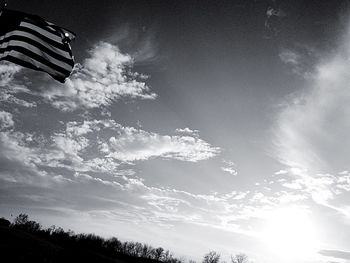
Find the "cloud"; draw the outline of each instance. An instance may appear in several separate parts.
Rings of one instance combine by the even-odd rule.
[[[19,66],[12,63],[0,61],[0,86],[5,86],[12,82],[13,81],[16,74],[21,71],[22,67]]]
[[[270,6],[267,10],[266,13],[267,18],[270,18],[275,16],[276,17],[285,17],[286,15],[286,13],[282,10],[280,8],[276,9]]]
[[[343,251],[337,250],[320,250],[319,253],[320,254],[324,256],[337,258],[344,259],[350,260],[350,252]]]
[[[83,65],[76,65],[74,72],[69,79],[67,79],[65,84],[59,84],[55,83],[48,88],[44,88],[41,96],[55,107],[64,111],[71,111],[80,108],[85,108],[89,109],[103,106],[107,106],[117,101],[122,98],[141,99],[156,99],[156,94],[149,91],[149,87],[144,83],[147,76],[131,71],[133,63],[133,58],[129,55],[121,53],[118,47],[106,42],[99,42],[96,46],[89,51],[90,57],[84,60]]]
[[[315,66],[321,58],[320,57],[321,52],[316,50],[316,49],[309,45],[296,43],[289,47],[281,49],[278,55],[281,61],[282,62],[287,65],[290,70],[295,74],[304,79],[312,79],[314,72],[314,68]]]
[[[33,102],[29,102],[23,99],[16,97],[15,94],[27,94],[31,92],[21,82],[16,80],[16,76],[20,75],[22,71],[22,67],[12,63],[1,61],[0,64],[0,102],[3,104],[14,104],[19,106],[28,107],[35,107],[37,103]]]
[[[19,184],[43,186],[47,186],[48,183],[47,172],[38,168],[35,163],[40,161],[40,158],[36,149],[31,149],[28,145],[32,139],[32,135],[25,133],[17,132],[9,130],[11,131],[4,131],[0,132],[0,179],[9,182]]]
[[[124,127],[113,120],[94,120],[90,121],[61,123],[60,130],[49,136],[21,132],[10,129],[14,124],[11,114],[1,111],[0,116],[1,128],[5,129],[0,135],[0,152],[4,162],[3,167],[8,166],[7,173],[18,170],[16,163],[29,171],[30,177],[34,174],[42,174],[63,175],[71,177],[77,172],[82,173],[92,172],[118,176],[134,174],[132,161],[145,160],[158,157],[193,162],[210,158],[219,153],[219,149],[210,145],[198,137],[161,135],[130,127]],[[5,165],[6,160],[12,165]],[[22,177],[28,173],[23,172]]]
[[[287,171],[282,169],[274,173],[274,175],[281,175],[286,174],[289,172]]]
[[[291,50],[284,50],[280,52],[279,56],[282,62],[288,64],[295,65],[299,65],[300,63],[300,55],[295,52],[294,52]]]
[[[144,37],[138,38],[137,51],[133,53],[133,57],[134,57],[137,64],[152,63],[156,62],[159,58],[158,53],[156,47],[155,37],[155,33],[152,29],[147,31],[150,31],[146,33]],[[146,28],[143,29],[146,30]]]
[[[238,227],[240,220],[246,220],[258,217],[267,209],[267,205],[274,206],[280,202],[277,198],[265,197],[270,202],[263,202],[263,198],[256,199],[248,206],[243,205],[249,198],[249,192],[237,191],[222,194],[214,193],[195,194],[178,189],[149,186],[132,171],[132,161],[158,157],[163,158],[170,158],[193,162],[214,156],[218,150],[197,137],[161,135],[130,127],[125,127],[112,120],[94,120],[90,121],[61,123],[61,128],[51,135],[43,137],[39,134],[33,134],[12,130],[0,131],[0,197],[6,205],[21,204],[29,208],[34,206],[53,210],[72,209],[76,211],[85,211],[96,214],[107,214],[112,218],[120,220],[128,220],[135,223],[148,222],[164,226],[179,222],[211,227],[240,233],[251,234],[244,226]],[[125,154],[120,158],[108,156],[118,150],[112,147],[123,147],[118,149]],[[149,149],[160,146],[164,150],[154,153]],[[102,148],[103,144],[107,144],[108,151]],[[110,137],[115,144],[111,145]]]
[[[348,124],[350,121],[350,92],[348,85],[350,78],[350,65],[349,61],[350,49],[349,41],[350,37],[346,36],[337,51],[333,55],[319,63],[315,67],[315,72],[307,87],[288,97],[286,102],[278,116],[276,121],[275,134],[275,144],[276,154],[279,160],[285,165],[302,169],[307,169],[309,172],[334,171],[348,167],[348,150],[350,146],[350,141],[346,139],[350,131],[350,127]]]
[[[310,173],[306,170],[294,168],[287,173],[279,175],[281,178],[277,182],[283,187],[299,195],[303,195],[304,199],[308,199],[312,200],[316,203],[335,210],[348,217],[350,216],[346,203],[345,205],[338,199],[347,198],[350,191],[350,175],[345,171],[335,175],[326,173],[322,174],[321,173],[315,174]]]
[[[213,147],[209,144],[196,136],[178,136],[162,135],[155,133],[133,128],[134,127],[119,127],[118,136],[112,136],[107,143],[104,144],[103,151],[107,154],[108,157],[112,157],[120,161],[129,162],[140,160],[146,160],[150,158],[159,157],[169,159],[175,159],[185,161],[195,162],[211,158],[219,153],[219,148]]]
[[[0,102],[12,105],[16,105],[24,107],[35,107],[39,104],[45,102],[62,111],[72,111],[78,109],[86,109],[99,108],[106,113],[106,107],[122,99],[148,99],[153,100],[158,96],[152,92],[146,82],[148,76],[131,70],[135,61],[135,57],[122,53],[117,46],[106,42],[98,42],[89,52],[89,57],[84,60],[82,64],[76,64],[72,74],[66,81],[66,83],[62,84],[49,80],[39,83],[33,77],[34,83],[30,82],[23,72],[29,71],[12,63],[1,63],[0,66]],[[146,56],[145,52],[142,56]]]
[[[269,38],[274,37],[278,35],[280,33],[281,29],[281,19],[285,17],[286,17],[286,13],[280,8],[276,6],[269,6],[266,11],[266,17],[264,27],[265,25],[266,36],[264,37]]]
[[[98,170],[94,163],[99,158],[88,159],[89,154],[83,154],[90,146],[87,142],[89,136],[96,136],[96,131],[100,129],[105,133],[104,126],[111,122],[103,121],[92,121],[81,125],[85,129],[80,129],[78,123],[66,125],[66,131],[54,135],[47,142],[38,143],[38,138],[32,135],[13,131],[0,133],[0,190],[0,196],[5,204],[12,205],[17,202],[29,208],[35,206],[54,210],[71,209],[78,211],[86,211],[97,214],[106,213],[115,219],[118,213],[119,220],[128,220],[134,222],[150,222],[161,225],[168,225],[174,222],[184,222],[224,229],[233,224],[226,221],[222,226],[224,216],[228,216],[238,209],[238,204],[244,202],[248,193],[242,192],[233,192],[226,194],[195,194],[177,189],[147,186],[142,178],[135,177],[131,174],[125,175],[113,170],[109,170],[102,164],[103,169]],[[114,123],[112,129],[118,129],[118,124]],[[102,162],[107,159],[102,157],[98,160]],[[86,140],[81,140],[84,133]]]
[[[60,211],[66,209],[107,216],[115,220],[132,222],[136,224],[145,222],[168,227],[178,222],[210,227],[249,235],[253,235],[259,229],[250,229],[248,226],[251,221],[263,220],[266,213],[279,206],[297,202],[304,199],[303,195],[286,191],[276,192],[273,196],[262,192],[234,191],[227,193],[193,193],[169,187],[150,186],[132,170],[136,160],[146,160],[150,158],[169,158],[193,162],[209,158],[217,154],[219,149],[210,145],[197,137],[173,135],[162,135],[131,127],[125,127],[113,120],[75,121],[61,124],[59,130],[50,135],[44,136],[11,130],[0,133],[0,197],[6,205],[21,204],[29,208],[36,207]],[[163,150],[153,152],[153,148],[159,147]],[[122,155],[111,156],[116,152]],[[227,165],[234,165],[231,161]]]
[[[296,180],[295,181],[287,183],[283,183],[282,185],[287,188],[292,189],[298,190],[302,189],[302,183],[300,181]]]
[[[84,151],[89,145],[89,139],[79,136],[72,136],[67,132],[56,133],[50,137],[45,137],[40,134],[34,134],[7,129],[7,130],[0,132],[0,174],[2,179],[7,178],[6,181],[19,182],[29,185],[46,185],[50,183],[54,183],[58,176],[64,175],[68,177],[78,171],[88,171],[112,173],[118,174],[119,165],[109,158],[103,158],[103,156],[96,156],[88,157]],[[13,121],[9,114],[4,115],[7,121],[7,125],[13,125]],[[98,148],[94,150],[98,153]]]
[[[11,128],[14,126],[13,115],[5,111],[0,111],[0,130]]]
[[[185,128],[177,128],[176,131],[177,133],[182,134],[186,134],[196,136],[198,136],[199,130],[193,130],[187,127]]]
[[[5,88],[1,90],[0,91],[0,102],[4,104],[16,105],[29,108],[36,107],[38,103],[34,102],[30,102],[22,99],[17,98],[14,94],[19,93],[28,93],[29,90],[23,91],[25,90],[16,90],[12,87],[13,88]]]
[[[211,145],[198,137],[197,131],[194,136],[163,135],[131,127],[125,127],[117,123],[113,120],[95,120],[93,121],[85,121],[81,123],[77,122],[67,122],[65,133],[68,141],[64,141],[60,136],[54,138],[59,138],[65,151],[70,150],[73,154],[75,149],[79,149],[87,147],[88,143],[89,134],[94,134],[95,137],[98,133],[99,141],[95,146],[99,148],[100,153],[107,158],[112,158],[121,162],[130,162],[144,160],[159,157],[167,159],[173,159],[194,162],[211,158],[218,154],[220,149]],[[72,142],[72,138],[85,138],[83,140]],[[64,146],[67,142],[70,146]]]
[[[236,166],[234,162],[230,161],[223,160],[224,165],[225,166],[221,167],[221,170],[228,173],[232,175],[237,175],[238,173],[236,169]]]

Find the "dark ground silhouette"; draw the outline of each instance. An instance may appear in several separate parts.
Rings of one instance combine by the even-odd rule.
[[[38,223],[30,220],[26,214],[21,214],[11,223],[2,217],[0,220],[0,261],[3,262],[69,262],[94,262],[103,263],[107,262],[128,263],[139,263],[143,262],[148,263],[181,263],[181,261],[173,256],[169,251],[166,251],[162,248],[154,248],[149,245],[136,242],[122,242],[116,238],[105,239],[99,236],[92,234],[76,234],[72,231],[66,231],[59,227],[52,226],[52,227],[45,229]]]
[[[185,260],[176,258],[169,250],[165,250],[161,247],[155,248],[149,245],[130,241],[123,242],[115,237],[109,239],[105,239],[95,234],[77,234],[70,230],[66,231],[60,227],[52,226],[48,228],[44,228],[37,222],[30,220],[27,214],[21,214],[16,217],[12,223],[4,218],[0,218],[0,262],[16,262],[57,263],[55,262],[74,263],[81,262],[88,263],[92,262],[103,263],[185,263]],[[219,263],[220,255],[216,251],[211,251],[204,256],[202,263]],[[245,257],[243,261],[235,261],[236,257],[231,258],[232,263],[241,263],[248,262],[246,255],[240,254]],[[196,263],[190,259],[189,263]]]

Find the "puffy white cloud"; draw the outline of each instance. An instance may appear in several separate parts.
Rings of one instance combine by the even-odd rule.
[[[114,172],[118,174],[119,168],[119,164],[110,158],[104,158],[102,155],[92,156],[83,151],[89,146],[89,140],[81,136],[71,136],[68,132],[57,133],[50,137],[45,138],[40,135],[30,134],[12,130],[0,131],[0,161],[2,168],[0,171],[0,175],[9,178],[13,181],[21,181],[29,183],[27,184],[42,182],[48,183],[49,182],[53,183],[53,177],[63,172],[67,175],[72,174],[77,171],[81,171],[102,172],[110,174]],[[125,172],[120,174],[133,174],[127,168]],[[96,145],[91,146],[96,147],[95,152],[99,152]],[[52,169],[56,169],[54,173]],[[9,118],[10,122],[13,119]]]
[[[110,138],[108,142],[104,144],[103,151],[109,156],[121,161],[130,162],[140,160],[146,160],[150,158],[159,157],[194,162],[207,159],[213,157],[219,153],[219,148],[210,146],[211,145],[199,138],[190,136],[178,136],[162,135],[155,133],[149,132],[131,127],[119,127],[118,135]]]
[[[41,95],[50,103],[55,107],[65,111],[71,111],[81,107],[84,108],[95,108],[103,106],[107,106],[122,98],[141,99],[155,99],[157,94],[149,92],[149,88],[144,81],[145,76],[136,72],[130,72],[133,62],[132,57],[126,54],[121,53],[118,47],[106,42],[99,42],[90,52],[90,57],[84,60],[83,65],[76,65],[74,72],[69,79],[67,79],[65,84],[54,84]]]

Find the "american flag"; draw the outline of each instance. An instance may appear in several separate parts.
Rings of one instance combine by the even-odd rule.
[[[70,75],[74,66],[74,59],[69,42],[75,37],[75,34],[68,30],[49,22],[38,16],[11,10],[3,9],[0,15],[0,60],[6,60],[22,66],[36,70],[43,71],[47,73],[60,82],[64,82],[66,78]]]

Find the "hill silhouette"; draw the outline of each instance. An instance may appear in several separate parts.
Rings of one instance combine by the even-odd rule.
[[[172,253],[161,248],[154,248],[149,245],[136,242],[122,242],[116,238],[105,239],[99,236],[92,234],[76,234],[72,231],[64,231],[62,228],[53,226],[44,230],[39,223],[29,220],[28,215],[24,214],[20,214],[12,223],[2,217],[0,220],[0,244],[1,262],[35,262],[40,263],[73,262],[124,263],[180,263],[182,261],[172,256]]]
[[[122,242],[118,238],[114,237],[106,239],[94,234],[77,234],[70,230],[66,231],[60,227],[52,226],[48,228],[44,228],[37,222],[30,220],[27,214],[21,214],[16,217],[12,223],[4,218],[0,218],[0,262],[6,262],[25,263],[29,262],[44,263],[74,263],[80,262],[89,263],[181,263],[185,263],[185,260],[176,258],[169,250],[165,250],[161,247],[155,248],[149,245],[131,241]],[[214,251],[209,251],[203,258],[202,263],[220,263],[220,254]],[[238,254],[231,257],[231,263],[249,263],[247,256],[243,254]],[[188,263],[197,263],[189,259]]]

